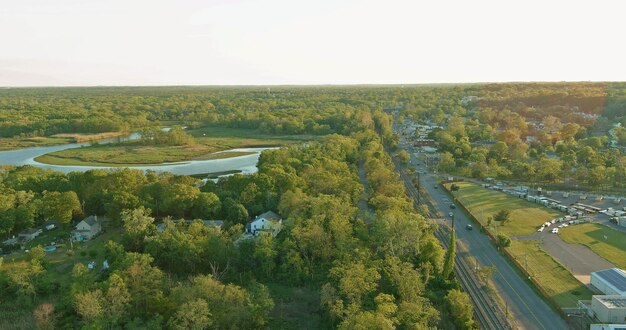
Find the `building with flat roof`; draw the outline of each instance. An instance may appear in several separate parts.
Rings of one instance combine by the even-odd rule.
[[[616,268],[612,268],[591,273],[591,284],[603,293],[607,295],[617,295],[626,296],[626,271]]]
[[[626,297],[619,295],[605,295],[599,296],[596,295],[592,296],[591,307],[595,317],[601,322],[608,323],[626,323]]]
[[[590,326],[590,330],[626,330],[626,324],[593,324]]]

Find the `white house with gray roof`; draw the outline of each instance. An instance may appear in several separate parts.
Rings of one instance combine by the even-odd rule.
[[[270,234],[275,237],[281,231],[282,227],[282,220],[280,216],[272,211],[268,211],[256,217],[254,220],[247,224],[245,230],[246,234],[254,236],[258,236],[261,234]]]
[[[81,221],[76,225],[76,229],[72,231],[72,241],[83,241],[90,240],[94,237],[101,232],[102,226],[101,228],[101,223],[102,219],[98,219],[97,215],[93,215],[86,218]]]

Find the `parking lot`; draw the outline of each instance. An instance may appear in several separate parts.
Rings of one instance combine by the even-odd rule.
[[[589,194],[579,192],[545,191],[530,189],[528,192],[529,195],[538,196],[539,194],[550,199],[555,200],[566,206],[577,205],[581,205],[590,206],[602,210],[612,209],[616,211],[623,211],[626,206],[626,199],[618,197]],[[584,216],[593,222],[595,222],[626,233],[626,227],[619,226],[610,220],[612,216],[598,212],[586,213]]]

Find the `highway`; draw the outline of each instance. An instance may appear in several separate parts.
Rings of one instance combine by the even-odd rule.
[[[487,236],[477,229],[468,231],[465,227],[469,224],[476,226],[464,213],[458,206],[454,209],[450,209],[451,200],[438,184],[434,175],[424,173],[420,175],[420,182],[430,196],[435,205],[443,214],[448,215],[451,211],[454,215],[457,239],[467,247],[469,254],[473,256],[481,266],[488,266],[495,265],[496,269],[492,278],[496,291],[506,303],[508,312],[516,322],[516,326],[523,329],[568,329],[569,327],[559,314],[550,307],[539,295],[532,286],[505,258],[492,244]],[[417,164],[417,159],[412,155],[412,163]],[[402,175],[405,180],[409,180],[408,176]],[[407,186],[411,185],[409,181]]]

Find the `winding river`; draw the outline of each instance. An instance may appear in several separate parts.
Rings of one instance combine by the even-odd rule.
[[[238,148],[221,152],[255,152],[251,154],[235,157],[222,159],[202,160],[194,160],[172,163],[167,163],[149,166],[127,166],[130,168],[145,170],[153,170],[159,172],[171,172],[175,174],[188,175],[228,171],[240,171],[246,174],[255,173],[257,170],[257,164],[261,151],[272,148]],[[81,147],[90,145],[90,143],[74,143],[61,145],[42,147],[36,147],[5,151],[0,151],[0,165],[30,165],[46,169],[50,169],[66,173],[74,171],[85,171],[93,169],[111,169],[120,167],[91,166],[51,165],[37,162],[33,158],[49,153],[62,150]],[[107,139],[98,141],[99,144],[103,144],[115,142],[122,140],[131,140],[140,138],[139,134],[134,133],[124,138]]]

